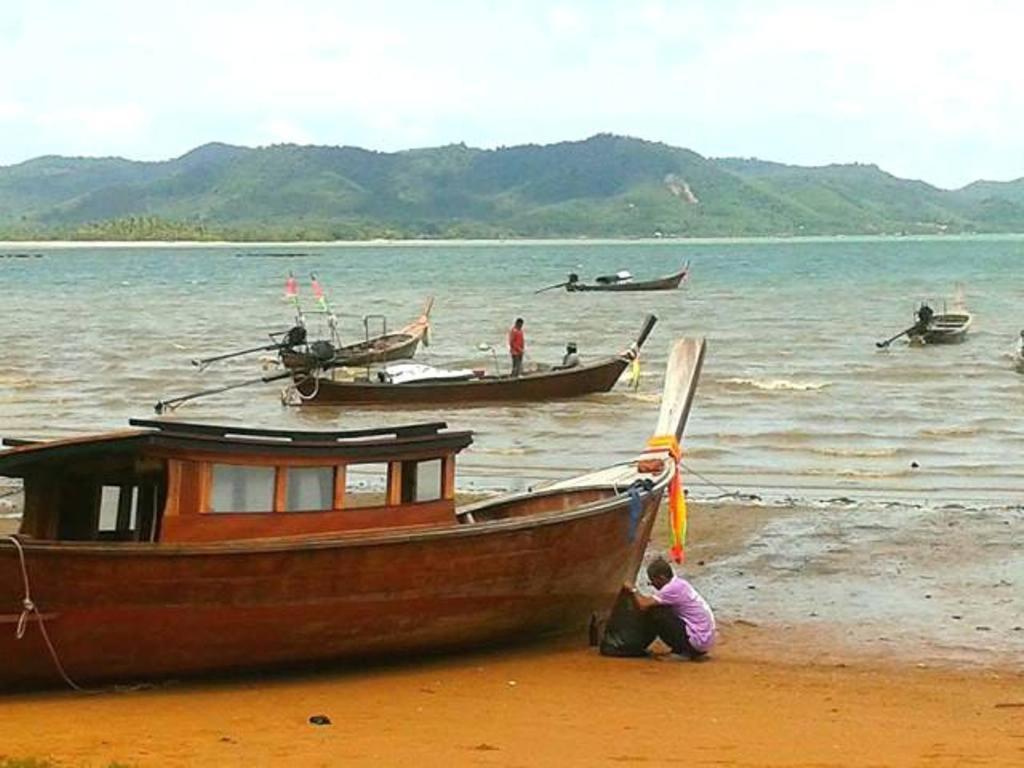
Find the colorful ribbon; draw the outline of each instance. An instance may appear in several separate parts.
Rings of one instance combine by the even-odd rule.
[[[687,512],[685,496],[683,491],[680,465],[682,450],[678,440],[672,435],[659,435],[651,438],[647,444],[647,449],[658,450],[666,450],[672,458],[673,464],[673,472],[669,484],[669,515],[672,538],[671,556],[676,563],[683,563],[685,556],[685,545],[687,529]]]

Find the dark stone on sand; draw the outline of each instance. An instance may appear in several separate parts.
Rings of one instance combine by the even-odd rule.
[[[329,717],[322,714],[314,715],[309,717],[309,723],[316,725],[330,725],[331,721]]]
[[[912,461],[910,465],[912,469],[913,468],[919,468],[919,466],[918,462],[914,461]]]

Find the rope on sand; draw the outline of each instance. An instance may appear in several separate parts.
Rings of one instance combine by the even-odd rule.
[[[29,576],[23,546],[16,536],[12,535],[0,536],[0,541],[8,541],[14,546],[18,554],[24,588],[24,596],[22,602],[22,611],[16,626],[16,637],[19,641],[24,637],[31,614],[35,613],[41,633],[56,668],[62,679],[69,687],[78,692],[88,692],[86,688],[81,687],[72,680],[63,667],[45,624],[44,618],[31,596]]]

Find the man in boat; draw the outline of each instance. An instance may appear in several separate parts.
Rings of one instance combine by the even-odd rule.
[[[511,360],[511,377],[519,377],[522,372],[522,363],[525,350],[524,320],[521,317],[516,319],[508,334],[508,343]]]
[[[662,557],[658,557],[647,566],[647,576],[655,591],[650,595],[641,594],[632,585],[627,585],[630,595],[642,613],[647,646],[657,637],[671,648],[672,653],[690,659],[698,659],[705,656],[713,644],[715,637],[715,621],[713,613],[707,602],[689,582],[675,574],[671,564]]]
[[[561,370],[574,368],[580,365],[580,361],[577,350],[577,345],[573,341],[566,344],[566,351],[562,359],[561,364],[554,366],[554,370]]]
[[[934,316],[934,312],[927,303],[922,303],[917,313],[917,317],[918,321],[912,334],[917,335],[924,334],[929,328],[931,320]]]

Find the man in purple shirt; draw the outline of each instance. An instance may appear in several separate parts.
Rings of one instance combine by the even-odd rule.
[[[637,607],[643,612],[649,644],[657,637],[663,640],[671,649],[673,653],[693,659],[704,657],[715,641],[715,622],[712,610],[706,601],[689,582],[675,574],[670,563],[660,556],[647,567],[647,575],[655,591],[651,596],[640,594],[633,586],[629,588]]]

